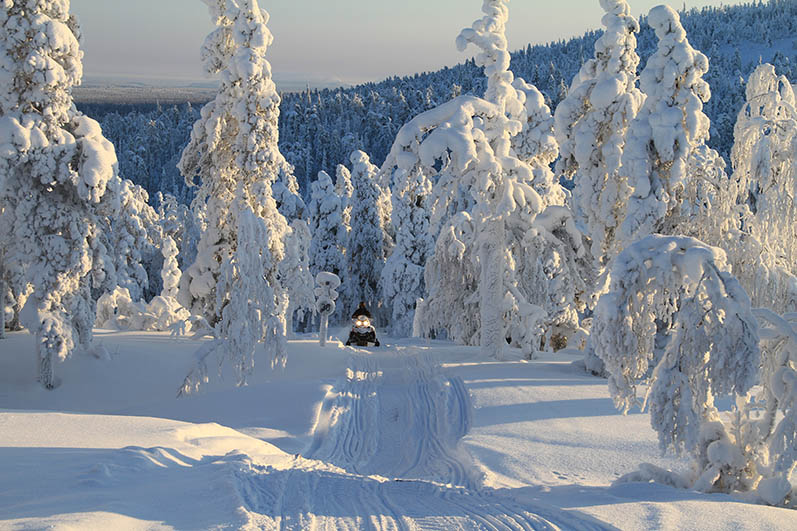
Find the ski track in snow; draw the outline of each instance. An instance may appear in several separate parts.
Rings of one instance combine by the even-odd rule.
[[[246,527],[268,529],[377,529],[381,530],[448,529],[607,529],[600,522],[558,509],[522,504],[481,487],[482,475],[460,443],[471,426],[471,402],[462,380],[446,375],[430,358],[409,350],[374,354],[357,354],[351,357],[345,376],[327,395],[320,412],[312,444],[303,457],[297,456],[290,469],[280,470],[243,459],[234,468],[234,482],[249,521]]]

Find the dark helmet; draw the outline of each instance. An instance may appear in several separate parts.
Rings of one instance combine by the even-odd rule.
[[[373,319],[371,314],[366,307],[366,302],[361,302],[359,306],[355,311],[352,316],[353,320],[359,317],[366,317],[369,319]]]

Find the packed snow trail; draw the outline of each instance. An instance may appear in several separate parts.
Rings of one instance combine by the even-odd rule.
[[[372,354],[360,354],[351,356],[345,378],[327,393],[315,428],[313,444],[304,455],[309,458],[326,461],[354,473],[406,479],[421,479],[473,488],[480,487],[482,475],[459,443],[470,429],[472,408],[468,394],[461,379],[445,375],[429,357],[406,351],[388,351]]]
[[[481,487],[482,475],[460,442],[470,428],[472,407],[469,396],[461,379],[446,375],[430,357],[407,350],[352,355],[344,377],[327,394],[320,412],[312,444],[303,457],[297,456],[290,468],[282,469],[260,465],[246,459],[240,461],[234,474],[242,506],[252,528],[309,529],[605,529],[600,523],[557,508],[530,506]]]

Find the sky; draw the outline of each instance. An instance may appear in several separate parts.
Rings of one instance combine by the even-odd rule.
[[[269,27],[276,39],[268,54],[277,82],[305,85],[348,84],[380,80],[393,75],[404,75],[452,66],[474,55],[474,48],[458,53],[453,42],[460,31],[482,16],[480,0],[260,0],[259,5],[271,14]],[[84,76],[87,81],[102,79],[138,80],[155,84],[184,84],[211,79],[203,73],[200,58],[200,48],[206,36],[213,28],[206,4],[201,0],[71,0],[71,9],[81,22],[84,55]],[[602,27],[600,21],[603,13],[598,0],[514,0],[510,2],[510,17],[507,34],[511,50],[579,35],[590,29]],[[677,9],[743,3],[726,0],[679,0],[672,5]],[[631,0],[632,12],[638,17],[662,0]]]

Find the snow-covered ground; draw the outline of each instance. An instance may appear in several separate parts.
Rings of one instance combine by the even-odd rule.
[[[483,361],[478,349],[406,339],[379,349],[353,349],[334,341],[322,348],[312,339],[290,341],[288,368],[273,373],[263,358],[248,387],[234,388],[234,378],[214,379],[200,395],[175,398],[199,341],[169,338],[168,334],[97,331],[97,337],[112,355],[108,361],[79,355],[58,367],[61,386],[49,392],[36,385],[32,337],[17,332],[0,342],[0,529],[205,529],[209,528],[546,529],[797,529],[797,512],[750,504],[725,495],[708,495],[652,484],[610,485],[615,478],[635,469],[641,461],[678,468],[679,460],[661,457],[646,414],[618,415],[609,399],[605,380],[586,375],[570,364],[577,356],[557,353],[536,361]]]

